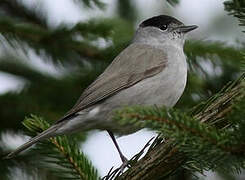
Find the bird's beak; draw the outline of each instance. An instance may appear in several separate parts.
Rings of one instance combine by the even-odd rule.
[[[186,33],[191,31],[199,27],[196,25],[192,25],[190,26],[180,26],[176,28],[177,30],[183,33]]]

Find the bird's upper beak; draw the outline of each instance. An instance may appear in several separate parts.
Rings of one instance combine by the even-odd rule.
[[[183,26],[176,27],[175,30],[177,30],[183,33],[186,33],[191,31],[199,27],[197,25],[193,25],[187,26],[183,25]]]

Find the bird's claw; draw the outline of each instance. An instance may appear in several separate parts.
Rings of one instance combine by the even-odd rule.
[[[124,156],[122,156],[121,159],[123,163],[122,164],[119,168],[120,168],[120,172],[122,173],[126,167],[129,168],[130,168],[129,160]]]

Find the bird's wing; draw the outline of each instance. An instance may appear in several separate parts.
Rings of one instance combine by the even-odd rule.
[[[135,84],[140,81],[155,75],[161,72],[167,64],[167,60],[166,55],[163,51],[152,47],[147,45],[132,44],[123,51],[114,60],[108,68],[86,89],[77,102],[73,108],[61,119],[48,129],[21,146],[17,150],[10,153],[4,158],[11,158],[20,152],[26,149],[35,143],[45,138],[53,136],[55,131],[65,123],[65,120],[68,120],[76,115],[76,113],[102,100],[103,100],[116,93]]]
[[[71,110],[60,120],[58,122],[65,120],[74,115],[78,112],[98,102],[107,98],[112,95],[119,92],[124,89],[129,87],[144,79],[148,78],[155,75],[159,73],[163,70],[167,63],[167,59],[166,55],[162,50],[152,47],[148,45],[132,44],[119,54],[107,68],[82,94],[77,102]]]

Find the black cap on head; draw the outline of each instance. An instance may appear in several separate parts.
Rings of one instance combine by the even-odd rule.
[[[177,19],[170,16],[164,15],[158,15],[160,16],[155,16],[144,21],[140,24],[140,27],[144,27],[151,26],[157,27],[161,29],[161,27],[166,26],[167,26],[171,23],[180,24],[178,25],[183,25],[183,23],[178,20]]]

